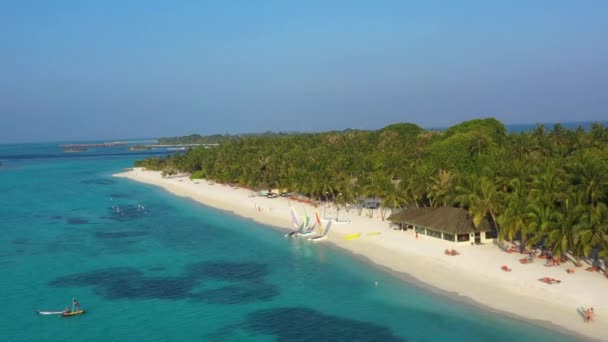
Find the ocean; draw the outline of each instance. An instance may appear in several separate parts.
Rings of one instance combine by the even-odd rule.
[[[124,147],[65,154],[54,144],[25,144],[21,145],[0,145],[0,300],[5,308],[0,320],[1,341],[136,341],[549,341],[570,341],[576,338],[472,306],[449,296],[435,294],[421,285],[411,283],[327,244],[313,244],[296,239],[287,240],[279,230],[171,195],[160,189],[113,176],[146,154],[131,154]],[[86,314],[69,318],[36,315],[36,310],[57,311],[70,305],[75,296]]]

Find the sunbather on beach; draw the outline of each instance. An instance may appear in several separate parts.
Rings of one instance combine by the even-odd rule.
[[[589,322],[591,319],[591,314],[590,309],[586,309],[585,312],[585,316],[584,320],[585,322]]]

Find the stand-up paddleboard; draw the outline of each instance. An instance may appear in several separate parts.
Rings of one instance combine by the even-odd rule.
[[[42,315],[60,315],[64,314],[64,311],[43,311],[37,310],[36,313]]]
[[[83,310],[78,310],[76,311],[66,312],[61,314],[62,317],[69,317],[77,315],[83,314],[87,311]]]

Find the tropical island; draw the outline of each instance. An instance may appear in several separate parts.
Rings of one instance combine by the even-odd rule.
[[[429,207],[452,206],[467,209],[477,224],[486,216],[504,240],[521,240],[522,244],[531,247],[541,242],[559,256],[569,253],[576,258],[608,256],[608,209],[605,202],[608,185],[608,129],[599,123],[590,130],[569,130],[558,124],[549,130],[540,125],[535,131],[507,134],[503,124],[493,118],[463,122],[444,131],[426,131],[414,124],[393,124],[377,131],[353,130],[308,134],[262,135],[223,139],[220,146],[211,149],[197,148],[165,158],[150,158],[137,162],[136,166],[163,171],[167,176],[187,171],[194,179],[201,178],[248,188],[282,189],[322,201],[330,201],[340,208],[358,202],[360,198],[379,198],[383,218],[387,211],[408,207]]]
[[[325,222],[334,221],[329,241],[356,254],[361,254],[373,262],[413,276],[424,283],[445,291],[455,292],[478,303],[533,320],[541,320],[593,337],[600,336],[600,324],[586,325],[589,307],[596,307],[597,320],[605,322],[608,312],[606,262],[608,255],[608,209],[606,202],[608,187],[608,129],[598,122],[589,129],[567,129],[559,123],[550,128],[539,125],[530,132],[509,133],[501,122],[491,118],[467,121],[442,131],[425,129],[410,123],[393,124],[378,130],[352,130],[312,133],[266,134],[237,136],[223,139],[213,148],[196,147],[172,156],[150,158],[136,162],[137,168],[121,175],[140,181],[163,187],[171,192],[275,226],[289,228],[290,208],[297,207],[310,211],[319,210]],[[447,230],[440,231],[439,236],[415,214],[416,210],[438,215],[448,212],[439,224],[450,225],[450,217],[468,219],[471,232],[484,226],[495,233],[496,238],[464,244]],[[287,198],[257,197],[259,190],[292,194]],[[348,218],[348,224],[338,224],[340,215]],[[370,200],[378,205],[366,205]]]

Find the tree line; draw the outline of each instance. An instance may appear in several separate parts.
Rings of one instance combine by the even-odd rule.
[[[359,202],[360,198],[378,198],[381,202],[382,218],[390,210],[413,206],[420,207],[454,206],[468,210],[476,225],[486,218],[495,226],[501,239],[516,240],[527,246],[543,245],[559,256],[570,252],[577,259],[581,257],[608,258],[608,208],[606,201],[608,186],[608,129],[600,123],[594,123],[590,129],[568,129],[557,123],[550,130],[541,124],[529,132],[507,133],[505,126],[495,118],[466,121],[442,131],[425,130],[412,123],[393,124],[376,131],[356,130],[302,134],[298,133],[237,136],[222,140],[220,146],[212,148],[193,148],[184,153],[161,158],[151,158],[136,162],[137,166],[163,171],[164,176],[186,171],[195,177],[252,188],[278,188],[326,201],[331,201],[338,207]]]

